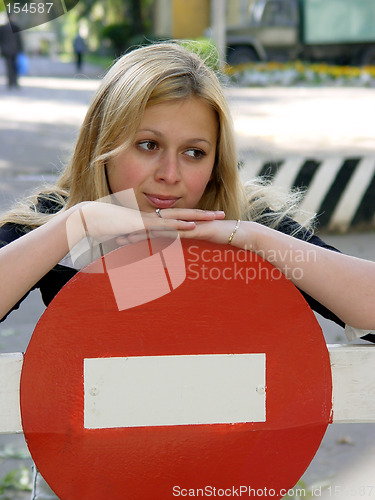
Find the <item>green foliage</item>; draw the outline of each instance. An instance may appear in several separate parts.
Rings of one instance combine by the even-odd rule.
[[[182,41],[182,45],[189,50],[195,53],[201,57],[209,67],[215,71],[220,71],[220,59],[218,50],[215,44],[211,39],[207,38],[199,38],[195,40],[186,40]]]
[[[90,46],[99,48],[99,52],[119,56],[132,45],[139,43],[140,39],[150,34],[152,29],[152,12],[154,0],[107,0],[104,2],[101,0],[80,0],[75,10],[78,20],[88,20],[91,42]],[[110,48],[110,53],[106,49],[106,42],[109,42]]]
[[[32,483],[31,476],[29,469],[25,467],[20,468],[22,469],[15,469],[7,473],[4,477],[0,479],[0,499],[9,498],[5,493],[12,490],[23,491],[31,491],[32,487]]]
[[[13,445],[8,445],[1,449],[0,450],[0,459],[25,459],[30,458],[30,454],[26,447],[23,449],[17,449],[12,446]]]
[[[87,54],[85,58],[85,60],[89,63],[103,68],[103,70],[107,70],[111,67],[114,62],[114,61],[113,57],[107,56],[103,56],[96,54]]]
[[[129,43],[130,48],[135,48],[141,46],[148,45],[157,42],[166,41],[169,39],[167,38],[157,37],[153,35],[138,34],[133,36],[130,38]]]
[[[142,45],[147,45],[156,42],[166,40],[165,38],[157,37],[151,34],[135,33],[130,25],[126,23],[121,24],[114,24],[107,26],[102,29],[102,37],[111,41],[112,46],[115,52],[116,56],[120,56],[124,52],[129,49],[133,49]]]
[[[126,50],[130,43],[130,40],[133,34],[132,26],[127,22],[123,22],[121,23],[108,25],[103,28],[101,34],[102,38],[110,40],[111,43],[116,55],[118,56]]]
[[[6,337],[14,335],[18,335],[20,332],[13,328],[0,328],[0,336],[2,337]]]

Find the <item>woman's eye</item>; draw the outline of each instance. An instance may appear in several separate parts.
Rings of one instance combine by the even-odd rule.
[[[200,159],[207,155],[206,154],[205,152],[199,149],[192,149],[188,150],[184,153],[191,157],[195,159]]]
[[[153,151],[157,149],[157,145],[156,142],[147,140],[148,141],[142,141],[138,143],[138,147],[146,151]]]

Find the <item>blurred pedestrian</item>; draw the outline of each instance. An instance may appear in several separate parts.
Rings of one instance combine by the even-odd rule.
[[[77,33],[76,37],[74,39],[73,43],[73,47],[75,55],[76,64],[77,72],[80,72],[82,68],[84,52],[85,52],[85,42],[83,38],[80,34],[81,33]]]
[[[19,87],[17,65],[17,56],[23,52],[23,46],[19,28],[11,19],[7,24],[0,26],[0,45],[1,53],[5,61],[8,81],[8,88],[15,88]]]

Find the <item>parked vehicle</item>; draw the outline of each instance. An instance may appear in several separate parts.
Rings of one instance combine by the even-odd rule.
[[[340,64],[357,64],[362,65],[375,64],[375,0],[255,0],[251,7],[249,20],[240,25],[228,27],[226,31],[227,50],[227,62],[232,65],[250,61],[285,60],[302,59],[300,60],[334,62]]]

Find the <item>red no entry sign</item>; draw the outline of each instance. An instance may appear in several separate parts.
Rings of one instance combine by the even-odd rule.
[[[250,253],[230,247],[190,241],[183,243],[187,278],[171,292],[145,304],[123,310],[118,309],[108,273],[94,273],[99,267],[93,265],[90,273],[80,272],[59,294],[45,312],[37,326],[26,352],[21,380],[21,409],[24,432],[31,453],[40,471],[60,499],[166,499],[181,496],[256,496],[280,498],[283,491],[293,487],[311,461],[320,443],[330,419],[332,390],[329,358],[324,339],[314,315],[296,288],[268,263]],[[127,249],[115,251],[116,261],[123,262]],[[132,283],[123,283],[131,291]]]

